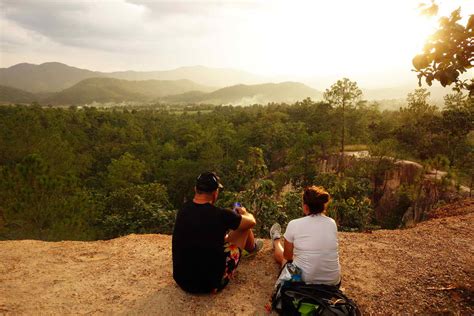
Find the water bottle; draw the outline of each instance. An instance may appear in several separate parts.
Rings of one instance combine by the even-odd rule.
[[[294,282],[301,282],[302,280],[302,270],[294,264],[291,262],[289,263],[287,263],[287,268],[291,276],[291,281]]]

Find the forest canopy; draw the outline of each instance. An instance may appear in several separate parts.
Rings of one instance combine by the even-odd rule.
[[[241,201],[256,215],[259,222],[257,233],[262,235],[275,220],[285,222],[300,215],[300,187],[314,183],[324,185],[334,197],[330,213],[342,228],[364,229],[372,226],[396,228],[410,203],[410,188],[405,188],[404,195],[406,202],[399,202],[399,210],[394,218],[380,221],[374,215],[377,199],[377,178],[387,170],[383,163],[352,166],[342,178],[339,174],[320,172],[320,162],[340,153],[342,136],[345,140],[345,150],[367,149],[374,155],[408,159],[424,163],[440,162],[435,166],[456,175],[457,179],[468,186],[472,176],[473,122],[474,109],[472,100],[460,94],[448,96],[443,110],[431,105],[426,90],[419,88],[408,96],[405,106],[396,111],[379,111],[377,103],[368,103],[360,98],[344,108],[344,124],[342,120],[340,106],[331,100],[316,102],[308,99],[292,104],[255,105],[247,107],[192,105],[101,109],[95,108],[53,108],[36,105],[0,107],[0,225],[0,239],[30,238],[49,240],[110,238],[134,232],[149,233],[171,233],[175,212],[185,200],[191,198],[196,175],[205,170],[217,171],[226,187],[219,197],[219,205],[229,207],[235,201]]]

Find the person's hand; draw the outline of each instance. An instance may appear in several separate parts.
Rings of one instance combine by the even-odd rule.
[[[247,214],[248,213],[245,207],[237,207],[236,210],[238,214],[243,215]]]

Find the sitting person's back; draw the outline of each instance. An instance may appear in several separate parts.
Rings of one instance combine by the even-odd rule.
[[[330,199],[329,194],[321,187],[312,186],[305,188],[303,195],[303,209],[304,217],[290,221],[284,235],[284,245],[281,244],[281,228],[279,224],[274,224],[270,230],[270,234],[273,241],[274,249],[274,256],[276,260],[283,268],[277,284],[281,281],[288,280],[292,277],[285,265],[288,261],[292,261],[292,263],[302,270],[302,280],[306,283],[316,284],[339,285],[341,280],[338,250],[337,225],[334,220],[325,215],[326,209]]]
[[[228,210],[218,208],[209,203],[198,204],[191,201],[184,205],[178,214],[176,221],[173,237],[173,271],[176,282],[184,289],[190,292],[209,292],[218,287],[225,268],[224,237],[228,229],[237,229],[241,220],[240,216]]]
[[[292,221],[288,224],[284,237],[287,241],[293,243],[293,263],[302,270],[302,280],[307,283],[318,284],[325,284],[334,285],[339,283],[340,279],[340,269],[338,251],[337,226],[333,219],[322,214],[309,215]]]
[[[255,240],[251,229],[256,224],[254,216],[246,211],[245,207],[236,207],[234,211],[213,206],[217,199],[219,191],[222,187],[216,174],[209,171],[200,175],[196,180],[195,195],[193,201],[187,202],[178,212],[172,238],[173,276],[176,282],[183,290],[194,293],[208,293],[222,290],[233,276],[240,260],[242,252],[247,253],[254,253],[260,249],[264,243],[260,240]],[[232,230],[228,235],[227,230]]]

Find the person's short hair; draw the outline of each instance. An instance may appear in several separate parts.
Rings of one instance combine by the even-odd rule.
[[[317,214],[321,213],[326,210],[328,202],[330,201],[330,196],[328,192],[322,187],[313,185],[305,188],[303,194],[303,203],[309,207],[310,214]]]
[[[223,188],[222,184],[220,183],[220,179],[215,172],[204,172],[199,175],[196,180],[196,190],[200,193],[204,192],[205,193],[211,193],[218,189],[219,188]]]

